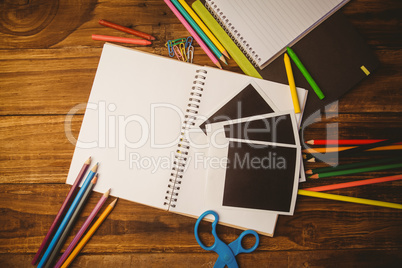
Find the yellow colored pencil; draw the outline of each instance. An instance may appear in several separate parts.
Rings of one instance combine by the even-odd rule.
[[[184,0],[178,0],[179,2],[189,14],[201,29],[208,37],[221,53],[228,58],[229,58],[229,56],[225,49],[217,39],[212,33],[209,29],[202,21],[198,16]]]
[[[339,201],[355,203],[370,205],[377,206],[392,208],[398,209],[402,209],[402,204],[399,204],[387,202],[373,200],[360,198],[345,196],[318,192],[303,190],[298,190],[298,194],[300,195],[313,197],[320,198],[329,199]]]
[[[300,107],[297,93],[295,83],[293,74],[290,59],[286,52],[284,55],[284,62],[288,80],[289,85],[291,93],[295,113],[300,113]]]
[[[108,206],[103,212],[84,237],[82,239],[74,249],[73,251],[66,260],[60,268],[64,268],[68,267],[78,254],[92,236],[106,218],[111,212],[114,207],[116,203],[117,199],[108,205]]]
[[[303,152],[304,153],[325,153],[342,151],[347,150],[358,147],[356,146],[347,146],[345,147],[325,147],[304,149]],[[368,151],[381,151],[396,150],[400,150],[402,149],[402,145],[396,144],[398,145],[390,145],[377,147],[366,150]]]

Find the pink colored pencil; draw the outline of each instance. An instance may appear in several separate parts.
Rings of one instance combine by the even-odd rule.
[[[181,14],[176,8],[170,1],[171,0],[164,0],[164,1],[188,31],[193,37],[208,56],[212,61],[215,65],[217,65],[221,70],[222,68],[219,62],[207,46],[199,36],[193,29]]]
[[[128,38],[122,37],[111,36],[101,35],[97,35],[93,34],[92,37],[93,40],[102,41],[112,42],[123,43],[133,44],[140,45],[148,45],[152,44],[152,42],[147,40],[139,39]]]
[[[302,190],[305,190],[319,192],[324,191],[345,188],[358,186],[371,184],[385,182],[390,181],[401,180],[402,178],[402,174],[398,175],[384,177],[371,179],[356,181],[355,181],[344,183],[335,184],[323,186],[314,187],[305,189]]]
[[[103,205],[107,199],[110,193],[110,188],[100,199],[78,232],[66,250],[55,265],[55,268],[59,268],[64,262],[72,251],[81,238]]]
[[[99,24],[108,27],[121,31],[146,39],[151,40],[155,40],[155,37],[152,36],[148,34],[122,26],[105,20],[100,19],[102,20],[99,20]]]
[[[45,249],[46,249],[65,214],[73,200],[79,189],[79,185],[91,162],[91,158],[90,156],[86,162],[85,162],[78,175],[73,185],[67,195],[52,224],[40,247],[37,252],[32,261],[32,265],[36,265],[40,257]]]

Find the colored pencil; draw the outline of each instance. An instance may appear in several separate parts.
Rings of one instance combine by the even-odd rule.
[[[316,162],[316,161],[315,157],[314,157],[307,159],[307,157],[307,156],[303,154],[303,159],[306,159],[308,160],[306,161],[312,163],[312,162]]]
[[[258,72],[254,66],[237,46],[225,31],[208,11],[202,3],[198,0],[192,4],[193,9],[199,16],[213,33],[233,59],[246,75],[262,79],[262,76]]]
[[[176,16],[187,30],[190,34],[197,42],[214,64],[218,66],[221,70],[222,68],[219,62],[203,41],[187,22],[181,14],[176,8],[170,1],[171,0],[164,0],[164,1]]]
[[[347,147],[332,147],[314,148],[310,148],[302,150],[303,153],[308,153],[312,154],[317,153],[321,153],[338,152],[348,150],[350,149],[357,148],[357,146],[349,146]],[[397,150],[402,150],[402,145],[389,145],[385,146],[381,146],[369,149],[366,151],[378,151]]]
[[[398,168],[402,167],[402,163],[397,163],[395,164],[383,165],[381,166],[365,167],[353,169],[342,170],[329,172],[323,173],[318,173],[310,176],[309,178],[315,179],[322,178],[337,176],[353,174],[367,172],[384,170],[389,169]]]
[[[374,143],[366,144],[349,149],[341,151],[333,152],[326,153],[326,156],[329,157],[332,155],[338,157],[349,156],[354,155],[358,155],[358,153],[363,153],[363,154],[381,152],[379,151],[368,151],[368,150],[373,148],[380,147],[392,144],[396,142],[399,142],[399,139],[390,139],[386,140]],[[388,150],[387,155],[389,151]]]
[[[104,193],[82,226],[68,247],[58,261],[55,266],[55,268],[59,268],[67,258],[79,241],[101,208],[107,199],[110,193],[110,188],[108,191]]]
[[[226,64],[227,64],[226,60],[222,54],[212,42],[208,37],[191,17],[183,7],[178,1],[179,0],[171,0],[171,2],[177,9],[196,32],[198,35],[211,50],[217,57],[219,59]]]
[[[316,148],[312,148],[304,149],[303,148],[302,153],[314,154],[315,153],[325,153],[338,152],[354,148],[356,148],[356,146],[353,146],[349,147],[332,147]]]
[[[87,177],[81,187],[81,188],[74,199],[66,214],[56,232],[47,249],[41,259],[38,265],[38,268],[44,267],[59,239],[62,233],[69,221],[83,195],[85,191],[88,187],[96,173],[98,166],[98,162],[91,170],[87,176]]]
[[[83,165],[75,181],[67,195],[53,222],[47,234],[46,235],[32,261],[32,265],[36,265],[37,262],[49,243],[51,238],[57,229],[64,215],[74,198],[79,189],[79,185],[89,166],[91,162],[91,157],[89,157]]]
[[[106,218],[109,215],[116,203],[117,199],[110,204],[108,206],[89,230],[66,260],[61,267],[63,268],[68,267],[85,245]]]
[[[148,45],[152,44],[152,42],[147,40],[139,39],[128,38],[122,37],[111,36],[101,35],[97,35],[93,34],[92,37],[93,40],[102,41],[112,42],[123,43],[141,45]]]
[[[383,141],[385,141],[385,139],[366,139],[368,140],[360,139],[347,139],[345,140],[309,140],[305,142],[306,144],[313,145],[359,145],[375,143]],[[402,142],[398,142],[394,144],[402,144]]]
[[[289,57],[285,52],[284,54],[284,62],[288,80],[289,85],[292,99],[295,112],[296,113],[300,113],[300,109],[298,97],[293,74],[291,64]]]
[[[318,96],[320,100],[324,98],[325,96],[312,77],[302,63],[294,51],[289,47],[287,47],[287,51],[290,57],[295,63],[298,68],[301,72],[307,81],[315,92],[317,96]]]
[[[324,191],[333,190],[352,187],[365,185],[379,183],[391,181],[401,180],[402,178],[402,174],[391,176],[377,178],[362,180],[343,183],[329,185],[314,187],[303,189],[303,190],[319,192]]]
[[[338,195],[325,193],[302,190],[298,190],[298,194],[300,195],[313,197],[327,199],[346,202],[356,203],[369,205],[385,207],[398,209],[402,209],[402,205],[394,203],[379,201],[367,199]]]
[[[397,162],[402,160],[402,157],[396,157],[394,158],[376,159],[374,160],[358,162],[347,164],[340,165],[336,166],[331,166],[319,168],[308,170],[307,169],[306,174],[309,174],[325,172],[340,170],[343,170],[351,168],[361,167],[365,166],[372,165],[387,163],[392,163]]]
[[[81,199],[78,204],[78,205],[64,230],[52,252],[45,266],[45,268],[51,268],[58,255],[69,235],[82,211],[97,181],[98,177],[97,173],[92,180],[90,184],[85,191]]]
[[[321,159],[318,155],[319,154],[303,154],[303,159],[307,159],[307,162],[313,162],[326,161],[324,162],[328,164],[331,163],[336,163],[341,156],[348,157],[361,157],[359,156],[370,157],[380,156],[387,157],[398,157],[402,156],[400,150],[390,150],[388,151],[367,151],[357,152],[353,154],[347,155],[338,155],[342,152],[333,153],[329,153],[325,154],[325,158]],[[333,159],[335,160],[332,162],[332,158]]]
[[[179,0],[179,2],[191,17],[195,22],[207,36],[221,53],[228,58],[229,58],[229,56],[226,51],[224,47],[222,45],[208,28],[198,16],[184,0]]]
[[[152,36],[146,33],[131,29],[108,21],[104,20],[100,19],[102,20],[99,20],[99,24],[108,27],[124,32],[149,40],[155,40],[155,37]]]

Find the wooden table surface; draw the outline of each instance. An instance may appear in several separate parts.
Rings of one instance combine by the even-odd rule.
[[[66,138],[64,121],[68,112],[77,105],[87,103],[102,48],[103,42],[91,40],[91,34],[128,36],[123,33],[98,25],[98,19],[105,19],[152,34],[157,38],[150,47],[126,46],[168,57],[164,44],[167,40],[187,36],[187,32],[162,0],[145,1],[133,0],[68,0],[5,0],[0,2],[0,240],[0,267],[28,267],[70,188],[65,182],[75,146]],[[400,210],[304,197],[299,196],[294,216],[279,216],[274,238],[261,236],[260,246],[253,254],[240,254],[237,259],[241,267],[402,267],[402,214]],[[338,114],[311,125],[304,131],[304,139],[325,138],[327,125],[338,126],[340,138],[390,138],[401,137],[402,129],[402,82],[401,1],[352,0],[342,10],[364,37],[381,62],[380,68],[345,95],[334,107]],[[120,199],[114,210],[85,247],[72,266],[79,267],[212,267],[217,257],[215,253],[205,251],[198,246],[193,233],[195,219],[125,201]],[[402,182],[389,182],[330,192],[338,194],[402,203]],[[301,188],[359,179],[379,177],[401,173],[401,169],[313,180],[309,179]],[[218,231],[224,242],[232,242],[242,231],[230,227],[219,226]],[[102,194],[94,193],[72,233],[76,233]],[[194,60],[196,64],[214,66],[197,45]],[[73,134],[77,137],[84,112],[82,108],[73,118]],[[224,69],[242,73],[232,59]],[[321,165],[317,163],[306,163],[306,169]]]

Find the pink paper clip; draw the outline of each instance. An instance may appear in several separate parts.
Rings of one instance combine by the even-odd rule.
[[[184,58],[181,52],[179,47],[176,45],[175,46],[174,44],[173,49],[178,59],[184,61]]]

